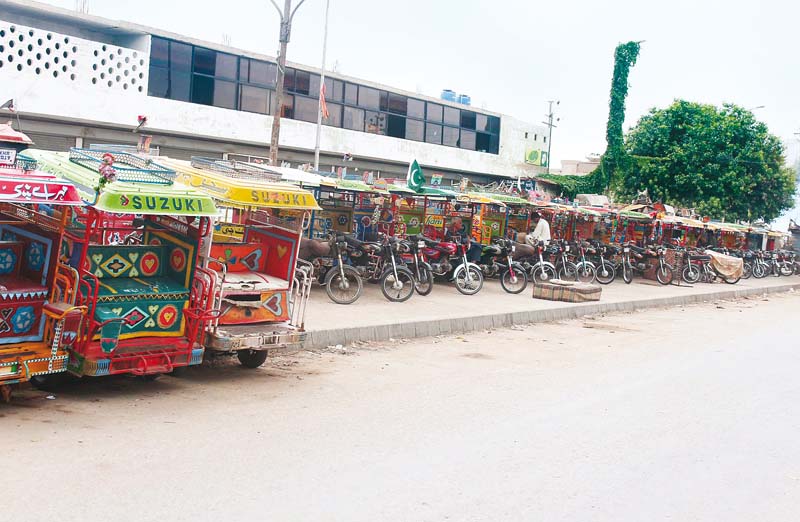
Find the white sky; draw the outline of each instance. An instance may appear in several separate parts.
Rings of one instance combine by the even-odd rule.
[[[790,143],[800,128],[800,2],[793,0],[686,0],[656,1],[641,0],[536,2],[528,0],[331,0],[328,54],[328,67],[337,62],[341,73],[435,96],[445,87],[471,95],[473,104],[537,123],[543,120],[548,98],[562,101],[557,114],[562,118],[553,136],[553,160],[582,158],[589,153],[603,153],[614,46],[626,40],[644,40],[638,64],[631,71],[626,129],[652,106],[663,107],[676,98],[716,104],[729,101],[750,108],[764,105],[754,113],[768,124],[772,132]],[[276,55],[279,17],[268,0],[244,0],[177,2],[146,0],[89,0],[90,14],[136,22],[219,43],[229,33],[234,47]],[[287,56],[290,61],[320,66],[325,0],[307,0],[297,13]],[[49,0],[51,4],[73,9],[75,0]]]

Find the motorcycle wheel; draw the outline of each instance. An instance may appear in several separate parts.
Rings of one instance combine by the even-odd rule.
[[[569,281],[578,281],[578,269],[576,265],[572,262],[568,262],[561,266],[558,273],[558,277],[562,280]]]
[[[414,287],[416,292],[420,295],[425,296],[429,295],[432,291],[434,282],[434,277],[432,271],[425,267],[419,267],[419,278],[415,278],[415,283]]]
[[[595,276],[598,282],[598,283],[606,285],[614,281],[616,277],[616,271],[614,266],[609,263],[604,262],[597,268]]]
[[[584,283],[591,283],[595,280],[596,276],[596,268],[586,263],[582,263],[577,267],[576,272],[577,281]]]
[[[547,265],[535,265],[531,273],[532,282],[537,283],[547,282],[556,278],[556,274],[554,269]]]
[[[511,270],[505,270],[501,275],[500,281],[503,289],[507,292],[513,294],[518,294],[524,291],[528,283],[526,274],[522,269],[515,268],[512,276]]]
[[[692,264],[690,264],[683,268],[682,277],[683,281],[689,284],[693,284],[697,283],[700,279],[701,273],[697,266]]]
[[[334,267],[329,270],[325,281],[326,292],[331,300],[338,304],[350,304],[354,302],[359,298],[363,291],[363,282],[361,277],[355,268],[348,266],[342,266],[344,278],[337,267]]]
[[[780,274],[783,276],[791,276],[794,272],[794,268],[791,263],[787,262],[784,262],[780,264]]]
[[[656,277],[659,283],[663,285],[668,285],[672,282],[674,275],[672,269],[666,266],[660,266],[656,271]]]
[[[380,285],[382,293],[389,301],[396,302],[403,302],[409,299],[413,294],[415,290],[415,281],[412,273],[406,268],[398,266],[396,270],[397,274],[396,278],[394,271],[388,270],[380,277]]]
[[[632,267],[628,266],[627,264],[623,264],[623,275],[622,273],[623,280],[626,284],[630,284],[632,282],[633,276],[633,272]]]
[[[754,277],[758,279],[763,278],[766,276],[766,271],[763,265],[759,263],[757,263],[753,265],[752,270],[752,274]]]
[[[482,289],[483,281],[483,276],[480,270],[477,267],[469,266],[465,269],[457,270],[454,279],[455,284],[458,291],[465,295],[473,295],[478,293]],[[467,274],[469,272],[470,280],[467,280]]]
[[[742,278],[745,279],[749,279],[752,275],[752,271],[753,269],[751,264],[749,263],[743,263],[743,271]]]

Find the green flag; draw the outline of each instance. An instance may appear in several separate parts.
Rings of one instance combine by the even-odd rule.
[[[421,168],[415,159],[409,166],[407,177],[407,186],[412,189],[416,192],[420,192],[425,182],[425,179]]]

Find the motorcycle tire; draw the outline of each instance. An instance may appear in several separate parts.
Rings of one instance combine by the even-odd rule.
[[[595,277],[600,284],[606,285],[611,283],[615,280],[616,276],[616,269],[612,264],[603,262],[597,269]]]
[[[455,286],[459,292],[465,295],[473,295],[478,293],[482,289],[483,283],[483,275],[477,267],[473,266],[469,266],[466,268],[457,268],[454,277]],[[469,273],[470,281],[467,280],[467,273]]]
[[[743,268],[742,279],[749,279],[752,275],[752,264],[748,263],[743,263]]]
[[[434,283],[434,276],[432,271],[428,267],[421,266],[419,269],[419,277],[415,279],[415,283],[414,287],[416,292],[422,296],[428,296],[432,291]]]
[[[787,262],[784,262],[780,264],[780,274],[783,276],[791,276],[794,272],[794,268],[791,263]]]
[[[363,291],[363,281],[360,275],[356,269],[350,266],[343,266],[342,270],[344,274],[344,278],[342,278],[338,267],[331,268],[326,276],[325,283],[326,293],[333,302],[346,305],[351,304],[360,298]]]
[[[730,284],[735,284],[739,282],[742,277],[731,278],[720,276],[719,276],[725,283]]]
[[[592,283],[596,278],[596,269],[591,264],[582,263],[577,265],[576,272],[577,281],[583,283]]]
[[[513,274],[514,277],[512,279],[512,272],[509,268],[501,274],[500,281],[502,288],[507,292],[513,294],[518,294],[524,291],[528,284],[527,275],[520,267],[514,267]]]
[[[633,276],[633,268],[626,265],[623,265],[623,275],[622,273],[623,280],[626,284],[630,284],[632,282]]]
[[[559,279],[567,281],[578,281],[577,267],[573,262],[568,262],[561,266],[558,272]]]
[[[546,265],[535,265],[531,272],[531,278],[534,283],[539,283],[548,282],[556,278],[556,273],[554,269],[550,266]]]
[[[408,300],[415,292],[416,283],[413,274],[407,268],[401,267],[396,267],[396,278],[394,270],[387,270],[380,278],[380,285],[382,293],[389,301],[396,302],[403,302]]]
[[[690,264],[685,266],[682,272],[682,280],[688,284],[696,284],[700,280],[701,274],[700,270],[694,265]]]
[[[672,269],[666,266],[662,266],[656,269],[656,277],[659,283],[663,285],[668,285],[672,282],[674,275]]]
[[[765,266],[759,263],[757,263],[753,265],[752,270],[752,274],[755,278],[760,279],[765,277],[766,275],[766,271]]]

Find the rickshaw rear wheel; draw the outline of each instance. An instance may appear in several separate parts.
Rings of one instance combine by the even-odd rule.
[[[36,375],[31,377],[30,381],[33,386],[39,390],[44,391],[53,392],[58,390],[77,380],[77,378],[67,372],[61,372],[59,373],[44,375]]]
[[[266,360],[268,356],[268,350],[239,350],[237,353],[237,357],[239,361],[244,367],[254,369],[260,367]]]

